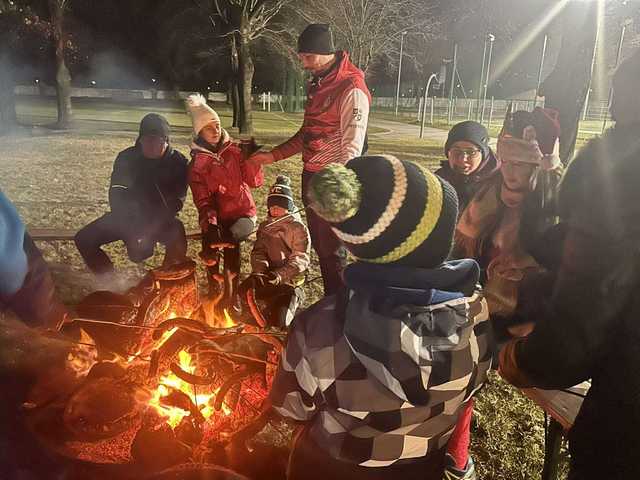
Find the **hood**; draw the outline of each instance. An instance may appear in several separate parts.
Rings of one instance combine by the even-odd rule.
[[[441,163],[441,169],[440,173],[436,172],[445,179],[454,179],[458,181],[469,182],[475,182],[480,183],[491,177],[498,172],[499,172],[501,164],[497,157],[491,148],[489,147],[487,156],[481,163],[477,170],[472,174],[467,176],[460,174],[451,168],[448,160],[443,160]]]
[[[190,147],[192,152],[201,152],[209,154],[215,157],[219,157],[227,148],[232,145],[232,140],[230,136],[226,130],[222,128],[221,133],[221,137],[216,149],[211,149],[198,144],[195,140],[192,142]]]
[[[430,399],[428,385],[445,383],[452,374],[451,368],[457,365],[449,358],[468,344],[474,316],[468,298],[474,294],[480,271],[478,264],[473,260],[460,260],[446,263],[436,269],[423,269],[374,265],[356,263],[346,268],[344,274],[345,281],[353,293],[348,303],[345,319],[344,334],[354,354],[369,372],[400,398],[414,405],[427,405]]]

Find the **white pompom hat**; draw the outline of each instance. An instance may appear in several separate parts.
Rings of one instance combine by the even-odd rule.
[[[194,135],[198,135],[201,130],[208,124],[213,122],[214,123],[221,124],[218,114],[207,104],[205,97],[200,94],[192,94],[187,97],[186,101],[186,105],[192,120]]]

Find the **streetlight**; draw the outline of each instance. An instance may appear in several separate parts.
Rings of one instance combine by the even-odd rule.
[[[404,30],[401,34],[401,43],[400,47],[399,66],[398,70],[397,89],[396,93],[395,112],[395,116],[398,115],[400,88],[401,75],[402,65],[403,50],[404,36],[408,33]]]
[[[454,42],[453,63],[451,81],[449,92],[448,122],[451,123],[452,117],[452,110],[454,91],[454,86],[456,83],[457,68],[458,54],[458,44]],[[446,82],[446,78],[442,79],[443,83]],[[460,86],[458,84],[458,89]],[[444,93],[444,86],[443,91]]]
[[[487,92],[490,74],[492,55],[495,38],[494,34],[489,34],[487,37],[490,43],[486,72],[486,77],[484,85],[483,102],[482,106],[481,123],[484,121],[484,115]]]
[[[615,64],[615,69],[617,69],[619,65],[622,53],[623,45],[627,27],[629,27],[633,23],[633,19],[628,18],[623,21],[621,26],[621,30]],[[609,92],[607,109],[610,110],[612,104],[614,92],[611,85]],[[605,114],[603,123],[602,132],[604,133],[607,123],[607,115]]]
[[[429,78],[427,82],[424,94],[423,109],[421,125],[420,132],[420,137],[422,140],[423,136],[426,116],[426,104],[427,102],[430,85],[433,79],[437,78],[438,75],[434,73]]]
[[[542,80],[542,77],[547,46],[548,39],[548,35],[545,34],[543,44],[541,55],[540,64],[538,74],[536,89],[534,95],[534,108],[536,107],[538,94]]]
[[[487,48],[487,42],[488,36],[485,36],[484,41],[481,72],[478,88],[477,102],[476,119],[477,120],[480,114],[480,103],[482,96],[482,87],[484,79],[485,71],[486,60]]]

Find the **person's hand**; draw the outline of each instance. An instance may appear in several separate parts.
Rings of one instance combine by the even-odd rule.
[[[280,276],[277,272],[271,271],[266,274],[264,278],[266,283],[272,286],[277,286],[281,284],[282,280]]]
[[[261,273],[256,273],[258,274],[252,274],[251,277],[254,290],[256,288],[261,288],[265,286],[266,282],[266,275]]]
[[[247,161],[251,162],[257,165],[264,165],[271,164],[275,162],[275,158],[272,152],[260,151],[250,156]]]
[[[513,281],[522,281],[526,269],[538,267],[534,259],[529,256],[515,253],[511,253],[503,254],[493,259],[487,268],[487,278],[491,280],[494,276]]]
[[[204,247],[211,249],[231,248],[235,248],[237,246],[231,242],[227,239],[225,239],[221,228],[217,225],[210,224],[207,229],[203,236],[204,243]]]

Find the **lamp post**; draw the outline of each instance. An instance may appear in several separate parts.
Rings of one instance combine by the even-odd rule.
[[[633,23],[632,19],[627,18],[622,24],[618,47],[617,52],[615,65],[615,69],[617,69],[619,65],[622,53],[623,45],[627,27]],[[607,109],[610,110],[612,104],[614,92],[612,87],[610,87],[609,92],[608,100]],[[602,129],[603,134],[607,125],[607,114],[605,113]]]
[[[476,117],[476,121],[479,117],[480,113],[480,103],[482,96],[482,87],[485,73],[485,69],[487,49],[487,42],[488,36],[485,36],[484,40],[484,44],[482,60],[481,74],[478,86],[477,102]]]
[[[400,92],[401,72],[402,68],[403,48],[404,38],[407,33],[405,30],[401,34],[401,42],[400,46],[399,65],[398,69],[397,88],[396,92],[395,111],[395,116],[399,115],[398,114],[399,102]]]
[[[486,74],[486,79],[485,77],[482,105],[482,112],[480,122],[482,123],[484,120],[485,105],[486,101],[488,86],[489,82],[491,65],[493,48],[495,39],[495,36],[492,34],[488,34],[487,39],[489,40],[490,44],[487,63]]]
[[[536,107],[538,94],[542,80],[542,77],[547,46],[548,40],[548,35],[545,34],[544,38],[543,43],[539,68],[537,81],[536,88],[534,95],[534,108]]]
[[[437,74],[433,73],[429,78],[427,82],[424,94],[423,110],[421,123],[420,134],[420,138],[422,139],[423,138],[426,116],[426,107],[428,96],[429,89],[431,84],[432,80],[437,77]]]
[[[448,119],[448,123],[451,123],[452,116],[451,113],[453,101],[454,91],[456,83],[457,67],[458,48],[458,44],[456,43],[454,44],[453,63],[453,67],[449,92],[449,100]]]

